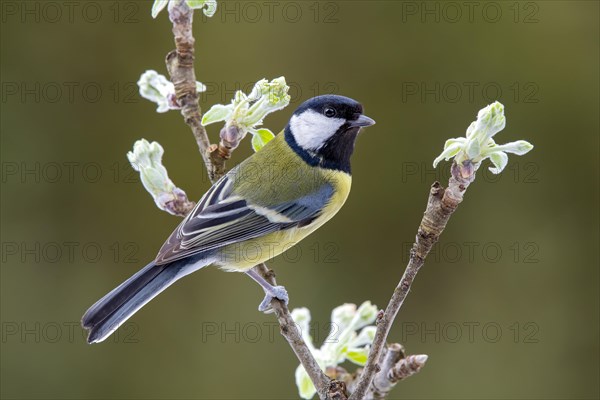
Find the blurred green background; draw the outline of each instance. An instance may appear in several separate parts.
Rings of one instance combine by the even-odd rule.
[[[599,2],[593,1],[477,2],[303,1],[299,2],[222,2],[212,20],[196,16],[197,75],[210,89],[202,97],[201,107],[228,101],[236,88],[249,89],[256,80],[284,75],[291,87],[292,105],[266,119],[265,125],[278,132],[300,102],[314,95],[333,92],[357,98],[378,124],[361,135],[353,161],[354,189],[343,211],[293,252],[270,262],[291,295],[291,307],[307,307],[312,311],[317,342],[326,339],[330,310],[341,303],[369,300],[383,308],[401,274],[425,204],[429,185],[436,179],[447,180],[447,162],[436,171],[430,166],[447,138],[462,135],[480,108],[497,99],[505,104],[508,123],[498,142],[527,139],[537,147],[525,157],[511,156],[505,173],[498,178],[483,169],[418,277],[389,338],[403,343],[409,353],[431,356],[422,372],[397,386],[390,398],[415,399],[591,399],[599,397],[599,287],[598,260]],[[171,178],[196,200],[210,187],[192,136],[177,111],[157,115],[154,105],[138,97],[135,82],[146,68],[165,73],[164,55],[174,47],[166,12],[153,21],[149,2],[2,2],[1,38],[2,265],[1,270],[1,396],[7,399],[297,399],[294,376],[297,360],[274,326],[274,317],[256,312],[263,292],[245,276],[207,269],[182,281],[144,308],[115,336],[100,345],[87,346],[77,322],[87,307],[150,260],[179,220],[157,209],[128,164],[125,155],[138,138],[161,141]],[[252,154],[248,140],[236,152],[230,166]],[[213,140],[218,136],[218,125],[208,129]]]

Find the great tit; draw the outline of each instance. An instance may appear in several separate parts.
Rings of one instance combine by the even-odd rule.
[[[213,185],[163,245],[156,259],[91,306],[82,318],[82,326],[89,331],[88,343],[102,342],[144,305],[177,280],[208,265],[215,265],[227,271],[244,272],[260,284],[267,295],[258,308],[262,311],[269,311],[271,298],[277,298],[287,303],[289,297],[284,287],[271,285],[251,268],[256,265],[279,255],[317,229],[334,216],[346,201],[351,185],[350,160],[360,128],[375,124],[374,120],[364,115],[362,105],[353,99],[335,95],[324,95],[307,100],[295,111],[284,130],[257,152],[234,168]]]

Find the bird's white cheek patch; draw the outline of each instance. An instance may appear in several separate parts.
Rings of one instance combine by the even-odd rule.
[[[292,116],[290,123],[291,131],[298,145],[307,150],[318,150],[330,137],[334,135],[341,126],[345,123],[345,119],[335,118],[329,118],[321,114],[311,110],[307,110],[298,116],[296,115]]]

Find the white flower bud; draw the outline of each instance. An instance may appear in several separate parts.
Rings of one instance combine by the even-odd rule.
[[[355,304],[347,303],[342,305],[335,308],[332,312],[331,317],[331,321],[334,326],[333,328],[340,331],[346,328],[350,323],[354,317],[356,313],[357,308]]]
[[[174,85],[164,76],[153,70],[146,70],[140,77],[137,83],[139,88],[139,92],[142,97],[157,104],[158,106],[156,112],[163,113],[169,110],[180,108],[176,101]],[[200,82],[196,82],[196,86],[198,93],[206,91],[206,86]]]
[[[176,199],[178,189],[170,179],[166,169],[162,164],[162,158],[164,151],[160,144],[156,142],[149,143],[146,139],[136,141],[132,152],[128,152],[127,156],[132,166],[135,170],[140,172],[140,178],[146,190],[151,194],[157,205],[160,209],[164,210],[167,203]]]
[[[503,145],[496,145],[493,137],[505,127],[506,123],[504,112],[504,107],[500,102],[495,102],[478,111],[477,120],[469,125],[464,138],[453,138],[446,141],[443,152],[432,162],[435,168],[441,160],[448,160],[454,157],[456,163],[461,165],[461,173],[465,179],[475,172],[483,160],[489,157],[494,166],[489,170],[498,175],[506,166],[508,161],[507,153],[522,155],[530,151],[534,147],[529,142],[521,140]],[[463,164],[473,168],[462,168]]]

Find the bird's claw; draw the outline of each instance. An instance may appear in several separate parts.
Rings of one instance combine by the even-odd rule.
[[[265,313],[272,313],[273,311],[271,305],[271,301],[275,298],[283,302],[287,306],[289,301],[289,297],[287,291],[284,286],[273,286],[267,293],[266,291],[265,297],[258,307],[258,310]]]

